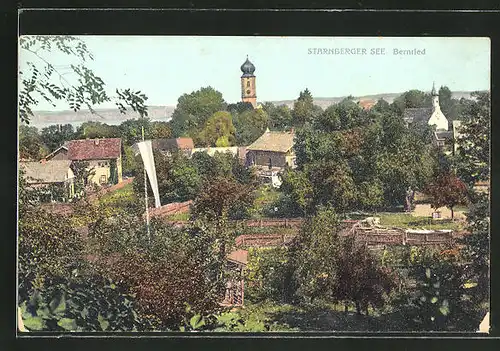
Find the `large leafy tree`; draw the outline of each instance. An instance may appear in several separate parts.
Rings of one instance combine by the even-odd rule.
[[[84,139],[89,138],[91,139],[96,138],[115,138],[121,136],[119,126],[111,125],[104,123],[96,121],[89,121],[81,124],[77,129],[74,135],[75,139]]]
[[[77,111],[84,107],[95,113],[94,106],[107,102],[114,101],[121,113],[126,113],[126,105],[142,116],[147,116],[147,108],[145,104],[147,97],[143,93],[129,89],[116,89],[116,96],[110,96],[106,90],[105,82],[88,67],[87,63],[94,59],[84,40],[73,36],[22,36],[19,41],[20,57],[21,57],[19,100],[19,115],[21,122],[29,123],[33,115],[32,109],[42,99],[54,106],[57,101],[65,101],[73,111]],[[75,61],[79,63],[73,63],[63,72],[51,59],[51,54],[56,52],[67,55],[70,61]]]
[[[272,102],[267,102],[263,104],[263,110],[268,114],[270,127],[277,130],[285,130],[291,128],[293,125],[293,121],[292,110],[286,105],[275,106]]]
[[[184,94],[178,99],[178,103],[173,113],[171,122],[172,130],[172,135],[175,137],[187,136],[194,137],[200,132],[209,118],[218,111],[222,111],[226,109],[226,104],[221,93],[210,87],[204,87],[189,94]]]
[[[41,138],[44,144],[52,151],[56,149],[64,143],[65,141],[72,140],[74,135],[74,127],[70,124],[66,124],[64,125],[52,125],[41,130]]]
[[[399,114],[403,113],[404,109],[408,108],[412,108],[431,107],[431,95],[422,91],[413,89],[406,92],[401,95],[394,100],[391,106],[392,109]]]
[[[29,126],[23,125],[19,125],[19,156],[23,159],[38,160],[45,156],[50,152],[43,142],[37,128]]]
[[[294,126],[303,126],[305,123],[310,122],[317,116],[321,113],[321,107],[314,105],[313,97],[310,91],[306,88],[304,91],[300,92],[298,99],[294,103],[292,113]]]
[[[443,206],[450,208],[452,217],[454,217],[454,212],[453,210],[456,205],[465,204],[467,197],[467,187],[460,179],[451,173],[441,174],[423,190],[430,197],[431,205],[435,210]]]
[[[458,133],[462,134],[458,139],[458,155],[457,159],[458,163],[457,168],[458,175],[467,183],[471,185],[479,181],[484,181],[489,179],[490,173],[490,132],[491,128],[490,105],[490,92],[476,92],[472,94],[473,100],[468,101],[462,112],[464,119]]]
[[[236,130],[236,140],[238,145],[249,145],[259,138],[264,132],[269,125],[269,117],[267,113],[264,109],[255,109],[247,110],[234,116],[234,123]]]
[[[235,128],[233,124],[232,117],[230,113],[226,111],[218,111],[211,116],[206,122],[202,130],[196,138],[197,143],[204,146],[216,146],[225,147],[234,145],[235,141]]]

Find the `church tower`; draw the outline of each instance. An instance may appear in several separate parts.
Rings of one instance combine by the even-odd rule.
[[[254,108],[258,107],[257,106],[256,94],[255,75],[253,74],[255,70],[255,66],[248,60],[248,54],[247,58],[240,68],[243,73],[241,77],[241,93],[242,101],[251,103]]]
[[[436,125],[436,130],[448,130],[448,121],[447,119],[442,112],[440,108],[439,99],[439,95],[436,91],[435,87],[433,82],[432,92],[431,90],[432,102],[432,112],[431,116],[428,121],[429,126],[430,125]]]

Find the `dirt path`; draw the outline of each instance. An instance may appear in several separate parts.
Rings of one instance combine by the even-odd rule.
[[[414,216],[431,217],[434,211],[429,204],[416,204],[414,211],[413,210],[411,214]],[[445,207],[443,207],[438,209],[441,213],[441,218],[446,219],[450,219],[451,217],[451,210]],[[457,219],[466,219],[466,218],[463,211],[454,210],[454,218]]]

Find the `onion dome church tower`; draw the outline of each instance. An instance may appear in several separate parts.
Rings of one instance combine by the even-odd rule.
[[[240,68],[243,73],[241,77],[241,93],[242,101],[251,103],[254,108],[258,107],[257,106],[256,93],[255,75],[253,74],[255,70],[255,66],[248,60],[248,54],[247,58]]]
[[[431,94],[432,98],[432,113],[428,121],[428,125],[436,125],[436,130],[443,130],[448,131],[448,121],[442,112],[440,108],[439,99],[439,95],[436,91],[435,87],[433,82]]]

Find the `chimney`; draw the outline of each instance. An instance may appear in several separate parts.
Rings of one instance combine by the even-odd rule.
[[[95,139],[94,143],[95,141],[95,145],[99,145],[99,139]]]
[[[45,159],[47,158],[42,158],[40,161],[41,164],[45,164],[47,160]]]
[[[295,131],[293,127],[292,127],[290,131],[291,134],[294,134],[294,130]]]

